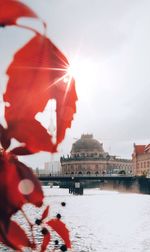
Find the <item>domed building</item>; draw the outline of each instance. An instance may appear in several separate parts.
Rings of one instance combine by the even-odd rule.
[[[126,159],[122,159],[116,158],[116,156],[109,155],[109,153],[104,151],[103,147],[103,143],[100,143],[98,140],[94,139],[92,134],[83,134],[80,139],[75,142],[72,146],[72,148],[70,153],[71,154],[66,157],[62,156],[60,160],[61,162],[62,173],[65,174],[95,174],[114,173],[118,172],[123,171],[126,173],[132,173],[132,164],[131,160]]]
[[[87,134],[86,135],[82,135],[80,139],[75,142],[72,146],[71,155],[71,157],[98,157],[106,155],[107,153],[104,152],[103,148],[103,144],[94,139],[93,140],[93,135]]]

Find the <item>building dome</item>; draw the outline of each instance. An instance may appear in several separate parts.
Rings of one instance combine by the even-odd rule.
[[[114,156],[110,156],[109,153],[105,152],[103,149],[103,143],[100,143],[98,140],[94,139],[92,134],[83,134],[80,139],[75,142],[72,146],[71,153],[65,159],[64,155],[61,159],[62,173],[65,174],[71,174],[69,175],[76,174],[100,174],[104,175],[106,173],[110,174],[114,172],[123,170],[127,173],[132,170],[132,165],[131,160],[119,159],[118,159]]]
[[[72,146],[71,154],[82,153],[82,152],[86,153],[93,152],[97,152],[103,154],[104,152],[103,148],[103,144],[98,141],[94,139],[93,140],[93,135],[91,134],[83,134],[80,139],[75,142]]]

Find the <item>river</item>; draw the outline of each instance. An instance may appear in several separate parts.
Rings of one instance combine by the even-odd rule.
[[[44,191],[46,197],[45,202],[51,205],[51,216],[55,216],[58,212],[62,215],[62,219],[69,228],[72,242],[72,252],[145,252],[150,252],[150,195],[118,193],[117,192],[103,191],[99,189],[88,189],[84,190],[84,195],[80,196],[75,195],[71,195],[68,193],[68,189],[64,189],[44,187]],[[66,201],[66,207],[60,206],[62,201]],[[11,251],[1,246],[0,251]]]

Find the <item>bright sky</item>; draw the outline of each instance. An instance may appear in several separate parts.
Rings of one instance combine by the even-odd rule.
[[[71,129],[67,130],[66,137],[59,149],[59,154],[67,154],[70,152],[72,143],[84,133],[93,133],[94,137],[104,143],[104,149],[110,153],[122,157],[131,157],[134,142],[138,144],[146,144],[150,142],[150,121],[149,117],[150,105],[150,76],[149,72],[150,64],[150,0],[144,0],[84,0],[24,0],[23,2],[27,4],[35,10],[46,22],[48,26],[48,36],[63,52],[68,58],[71,64],[76,80],[77,91],[78,95],[77,110]],[[14,52],[30,38],[31,34],[12,27],[0,30],[0,36],[1,72],[0,79],[3,84],[6,80],[6,76],[4,76],[4,71]],[[50,161],[54,158],[47,154],[41,154],[25,160],[34,167],[41,165],[45,161]]]

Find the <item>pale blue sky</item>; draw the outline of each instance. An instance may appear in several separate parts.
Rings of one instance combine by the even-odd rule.
[[[150,64],[150,0],[108,0],[104,1],[100,0],[24,0],[23,2],[32,7],[46,22],[48,26],[48,37],[61,49],[71,62],[76,54],[79,61],[79,66],[87,65],[87,74],[85,75],[86,70],[83,69],[82,76],[77,73],[77,90],[79,99],[77,103],[77,113],[74,118],[71,129],[67,130],[65,141],[60,147],[60,154],[66,154],[70,152],[72,142],[74,142],[76,138],[80,138],[82,133],[93,133],[95,138],[103,142],[105,150],[120,157],[131,157],[133,142],[140,143],[150,143],[150,121],[149,117],[150,105],[150,76],[149,72]],[[0,77],[3,84],[7,80],[4,75],[4,71],[14,52],[20,46],[32,35],[30,33],[11,27],[4,30],[0,30],[0,54],[1,70]],[[35,167],[51,159],[49,155],[43,154],[26,160],[29,164]],[[91,71],[88,70],[91,66]],[[40,28],[39,25],[34,24]]]

